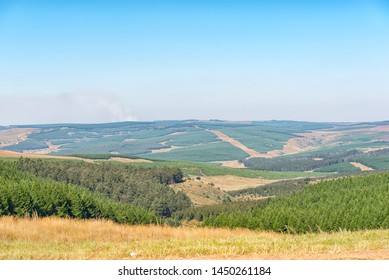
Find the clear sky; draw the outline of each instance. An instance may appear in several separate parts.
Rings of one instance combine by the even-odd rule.
[[[321,121],[369,121],[389,119],[389,1],[368,0],[284,1],[209,0],[183,1],[154,0],[104,1],[36,1],[0,0],[0,124],[75,122],[102,122],[132,120],[197,119],[261,120],[278,119]]]

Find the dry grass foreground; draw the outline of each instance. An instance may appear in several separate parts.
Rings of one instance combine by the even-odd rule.
[[[172,259],[389,259],[389,230],[381,230],[295,235],[280,234],[265,232],[259,232],[242,229],[233,230],[227,229],[215,229],[192,227],[173,228],[162,226],[133,226],[119,225],[112,222],[91,220],[85,221],[55,218],[33,219],[21,219],[10,217],[1,217],[0,222],[0,259]]]

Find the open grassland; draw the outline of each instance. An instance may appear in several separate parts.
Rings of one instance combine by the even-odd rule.
[[[245,229],[215,229],[191,227],[174,228],[159,226],[128,226],[100,220],[77,220],[53,218],[35,219],[25,219],[9,217],[1,217],[0,222],[0,259],[389,259],[389,230],[375,230],[367,231],[307,234],[299,235],[279,234],[267,232],[252,231]]]

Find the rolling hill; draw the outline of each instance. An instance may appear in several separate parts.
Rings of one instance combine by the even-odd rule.
[[[83,155],[100,154],[142,158],[152,160],[203,162],[221,165],[246,167],[263,170],[272,170],[271,166],[282,161],[294,162],[311,161],[306,167],[298,170],[294,167],[284,167],[283,171],[306,171],[345,172],[360,171],[362,164],[368,168],[389,169],[387,162],[382,156],[387,156],[389,145],[389,126],[387,122],[367,123],[319,123],[288,121],[238,122],[215,120],[204,121],[194,120],[184,120],[182,121],[129,122],[99,124],[67,124],[21,125],[3,127],[0,133],[0,149],[23,153],[55,155]],[[347,152],[352,151],[359,153],[355,158],[347,158]],[[323,155],[333,154],[335,158],[322,160]],[[357,161],[357,165],[351,163]]]

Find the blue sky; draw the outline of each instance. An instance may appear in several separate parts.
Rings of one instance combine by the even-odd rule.
[[[182,119],[193,118],[205,119],[256,120],[283,119],[321,121],[368,121],[389,119],[389,12],[389,1],[359,0],[317,1],[163,1],[15,1],[0,1],[0,124],[70,122],[102,122],[128,120]]]

